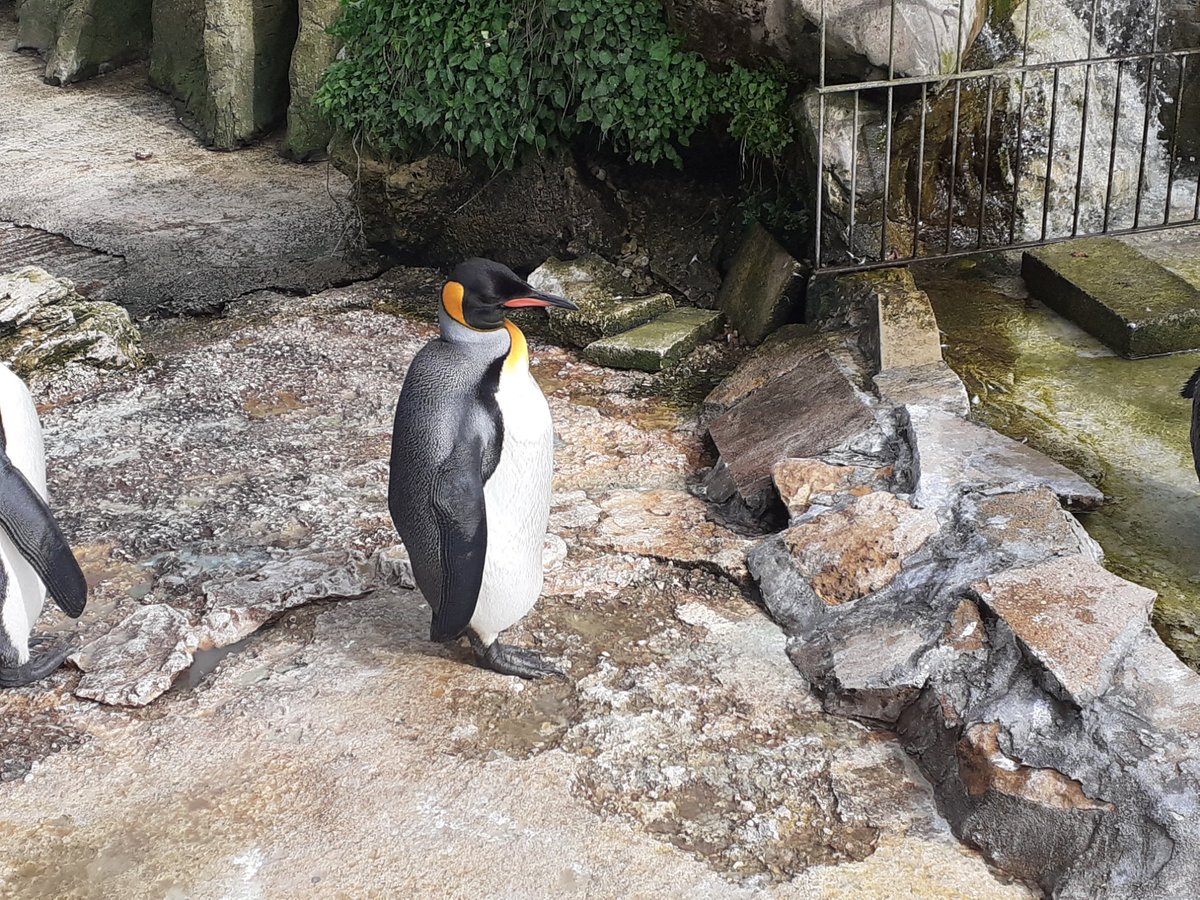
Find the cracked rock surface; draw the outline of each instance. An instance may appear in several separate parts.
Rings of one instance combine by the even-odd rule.
[[[21,896],[226,897],[429,896],[480,897],[1028,897],[953,838],[925,782],[890,734],[823,712],[785,655],[785,636],[737,585],[747,540],[709,521],[687,488],[707,457],[696,415],[654,397],[662,377],[607,371],[533,342],[534,371],[549,399],[559,438],[546,593],[512,639],[561,660],[571,680],[529,684],[474,668],[467,647],[428,644],[429,611],[412,587],[385,505],[392,408],[407,365],[433,329],[384,310],[398,296],[435,298],[437,281],[428,270],[395,270],[375,281],[298,299],[267,293],[232,305],[222,319],[153,321],[143,328],[148,368],[39,387],[53,500],[93,587],[88,611],[76,625],[48,610],[41,627],[79,631],[83,674],[66,668],[42,685],[0,694],[0,894]]]
[[[225,302],[258,289],[311,291],[378,273],[378,261],[346,252],[350,181],[323,165],[303,166],[284,162],[271,142],[226,156],[205,150],[178,121],[169,98],[147,85],[145,65],[135,64],[87,82],[61,87],[44,84],[39,58],[10,51],[16,28],[6,10],[0,10],[0,203],[0,220],[64,236],[79,245],[125,261],[89,293],[90,298],[119,303],[138,319],[156,310],[172,312],[216,310]]]

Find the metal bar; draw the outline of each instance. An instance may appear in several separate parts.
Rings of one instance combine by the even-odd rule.
[[[991,129],[994,97],[994,80],[989,76],[987,80],[988,84],[985,125],[985,139],[983,159],[983,172],[981,180],[981,189],[976,248],[983,248],[983,234],[987,194],[990,154]]]
[[[1081,114],[1081,130],[1078,154],[1077,176],[1075,188],[1074,208],[1071,235],[1075,236],[1078,232],[1080,211],[1081,189],[1084,171],[1088,121],[1090,86],[1092,63],[1085,65],[1085,78],[1084,93]],[[1096,5],[1094,0],[1093,5],[1093,19],[1095,15]]]
[[[1032,0],[1026,0],[1025,8],[1022,55],[1022,66],[1028,65],[1028,56],[1030,27],[1030,17]]]
[[[1045,72],[1065,67],[1082,65],[1099,60],[1078,59],[1038,63],[1018,66],[971,70],[965,72],[940,75],[924,75],[820,86],[817,90],[826,93],[834,93],[873,90],[911,85],[941,83],[986,77],[990,75],[1014,75],[1026,72],[1032,73]],[[1105,57],[1102,62],[1142,62],[1200,55],[1200,47],[1170,50]]]
[[[888,247],[888,228],[890,200],[890,170],[892,151],[893,125],[893,90],[889,87],[888,92],[885,128],[885,153],[883,177],[882,216],[881,228],[880,259],[887,259]]]
[[[1089,28],[1089,34],[1087,54],[1087,58],[1091,59],[1093,55],[1098,7],[1099,0],[1092,0],[1091,13]],[[1026,0],[1027,4],[1031,0]]]
[[[1180,67],[1179,78],[1175,98],[1175,109],[1174,122],[1169,147],[1168,173],[1164,217],[1164,223],[1169,223],[1171,214],[1173,186],[1174,186],[1178,129],[1179,131],[1183,87],[1185,82],[1186,64],[1186,58],[1180,60]]]
[[[1013,198],[1010,216],[1008,241],[1010,245],[1015,239],[1015,223],[1019,206],[1021,169],[1023,160],[1023,133],[1025,96],[1027,73],[1022,71],[1020,79],[1020,93],[1018,111],[1018,128],[1013,171]]]
[[[1041,231],[1041,240],[1046,240],[1050,198],[1053,179],[1052,163],[1054,154],[1059,78],[1060,69],[1055,69],[1052,84],[1052,100],[1049,127],[1045,182],[1044,186]]]
[[[1146,154],[1148,146],[1149,132],[1152,111],[1151,102],[1153,87],[1156,58],[1151,56],[1146,77],[1146,86],[1144,99],[1145,111],[1142,140],[1135,197],[1135,204],[1133,225],[1136,229],[1140,222],[1140,217]],[[1152,51],[1157,51],[1158,31],[1158,20],[1160,4],[1160,0],[1155,0],[1153,13],[1152,28]]]
[[[916,202],[916,211],[913,233],[912,256],[916,256],[918,252],[919,240],[923,208],[923,181],[924,151],[927,108],[927,84],[922,84],[920,119],[920,129],[918,145]],[[1198,187],[1198,203],[1200,203],[1200,187]]]
[[[899,258],[868,263],[825,267],[815,270],[815,274],[834,274],[907,265],[914,262],[934,261],[964,257],[979,254],[978,250],[972,247],[954,251],[949,253],[918,257]],[[1162,231],[1196,225],[1200,218],[1164,224],[1142,226],[1138,228],[1116,229],[1108,233],[1115,236]],[[1004,250],[1022,250],[1059,243],[1071,239],[1069,234],[1044,240],[1034,240],[1024,241],[1004,246]]]
[[[854,236],[856,221],[858,148],[859,140],[860,95],[857,91],[854,95],[853,122],[851,144],[851,168],[850,201],[848,235],[847,241],[851,254],[855,251]]]
[[[818,99],[817,158],[814,239],[815,243],[814,254],[814,267],[819,269],[822,261],[822,241],[824,145],[825,131],[825,94],[820,92]],[[821,0],[819,30],[819,88],[825,88],[826,50],[826,30],[825,1]]]
[[[954,196],[957,166],[958,133],[961,101],[961,81],[955,83],[955,102],[952,120],[952,141],[950,159],[950,170],[947,197],[945,241],[946,252],[950,252],[954,214]]]
[[[1117,81],[1113,111],[1113,117],[1110,141],[1110,155],[1102,230],[1103,234],[1108,232],[1115,170],[1115,164],[1117,148],[1118,128],[1121,112],[1121,96],[1123,81],[1124,61],[1119,61],[1117,67]]]
[[[962,44],[963,16],[965,0],[959,0],[958,9],[956,45],[956,62],[955,73],[962,73]],[[891,0],[893,19],[896,4],[899,0]]]

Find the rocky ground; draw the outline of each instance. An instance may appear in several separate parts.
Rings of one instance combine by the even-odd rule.
[[[39,381],[54,501],[93,585],[90,607],[76,627],[47,612],[44,625],[79,632],[87,675],[66,668],[46,684],[3,695],[3,892],[23,896],[355,896],[438,892],[448,896],[1025,896],[952,838],[924,782],[889,735],[822,713],[786,657],[782,632],[743,593],[745,539],[708,522],[686,484],[706,458],[695,418],[655,395],[671,388],[663,379],[597,369],[558,349],[535,345],[535,372],[550,400],[560,438],[546,596],[516,638],[564,660],[569,680],[530,684],[475,669],[466,649],[427,643],[428,611],[388,553],[395,540],[384,502],[390,414],[407,362],[433,329],[392,312],[398,299],[433,295],[433,272],[398,269],[382,279],[301,299],[263,293],[233,305],[222,319],[160,321],[143,328],[152,364],[142,372]],[[130,659],[98,639],[136,613],[138,654]],[[301,597],[300,583],[325,587],[228,651],[212,649]],[[159,673],[182,669],[175,686],[167,687]],[[711,347],[693,362],[720,365]]]

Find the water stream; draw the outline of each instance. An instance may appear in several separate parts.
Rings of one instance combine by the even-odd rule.
[[[1200,496],[1189,444],[1190,402],[1179,397],[1179,389],[1200,363],[1200,352],[1138,360],[1124,360],[1070,322],[1028,297],[1019,273],[1019,254],[999,254],[977,260],[923,266],[913,271],[919,285],[930,294],[943,335],[945,358],[965,381],[977,420],[1041,450],[1091,479],[1109,498],[1103,509],[1080,517],[1087,530],[1103,546],[1109,570],[1159,591],[1153,622],[1164,640],[1191,666],[1200,668]]]

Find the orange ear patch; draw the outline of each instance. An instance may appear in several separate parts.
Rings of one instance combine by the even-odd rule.
[[[452,319],[465,326],[470,327],[465,319],[463,308],[464,289],[461,283],[454,281],[450,281],[445,284],[442,294],[442,302],[443,306]]]
[[[528,369],[528,346],[525,336],[518,326],[506,319],[504,324],[510,335],[511,341],[510,350],[505,359],[503,366],[504,372],[511,374],[523,369]]]

